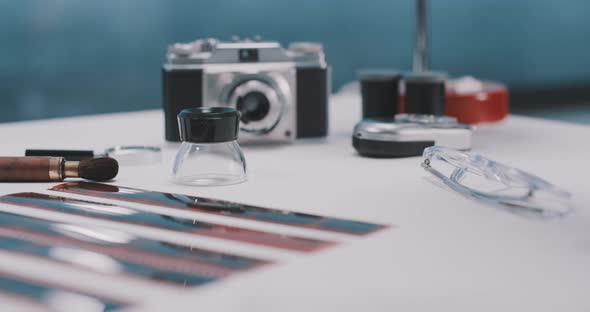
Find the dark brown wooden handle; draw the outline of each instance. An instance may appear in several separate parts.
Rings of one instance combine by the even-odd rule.
[[[55,181],[62,180],[62,175],[60,169],[62,159],[53,157],[0,157],[0,182],[32,182]]]

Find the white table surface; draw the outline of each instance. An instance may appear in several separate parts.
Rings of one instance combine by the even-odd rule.
[[[281,260],[276,265],[236,276],[188,291],[168,288],[146,288],[141,285],[127,285],[123,291],[115,279],[97,278],[82,271],[74,278],[64,278],[59,268],[51,270],[31,264],[29,269],[20,269],[9,255],[0,255],[0,267],[24,274],[35,274],[89,288],[106,286],[144,302],[139,311],[416,311],[590,311],[590,188],[588,184],[590,149],[590,127],[536,119],[511,116],[501,123],[479,127],[474,136],[474,150],[497,160],[534,173],[574,193],[575,211],[565,219],[546,222],[527,219],[470,200],[434,185],[427,179],[428,175],[420,166],[421,158],[391,159],[371,159],[357,156],[351,145],[351,129],[360,117],[360,100],[357,95],[335,95],[331,102],[331,130],[329,138],[301,140],[292,145],[257,147],[244,147],[249,173],[249,181],[239,185],[211,188],[188,187],[171,184],[169,175],[176,146],[163,141],[163,116],[159,110],[4,124],[0,125],[1,155],[23,155],[25,148],[61,148],[98,149],[116,145],[157,145],[166,146],[162,165],[122,167],[114,184],[218,198],[283,209],[391,224],[391,229],[360,239],[352,239],[336,247],[310,255],[283,254],[272,251],[258,251],[253,254],[268,254]],[[54,184],[4,183],[0,185],[0,194],[25,191],[42,191]],[[228,244],[224,248],[249,254],[248,247]],[[0,204],[1,210],[22,212],[27,210]]]

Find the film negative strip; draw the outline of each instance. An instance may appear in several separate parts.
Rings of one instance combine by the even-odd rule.
[[[185,233],[235,241],[301,252],[313,252],[333,245],[336,243],[323,240],[311,239],[228,226],[188,219],[156,214],[118,205],[108,204],[37,193],[17,193],[0,197],[0,202],[17,205],[87,217],[155,228]]]
[[[18,310],[31,312],[36,311],[58,311],[63,312],[96,311],[113,312],[130,307],[130,304],[69,289],[56,285],[45,284],[4,273],[0,273],[0,298],[3,311],[14,311]]]
[[[90,228],[67,224],[48,222],[42,220],[5,213],[0,213],[0,249],[68,263],[92,269],[100,273],[110,273],[137,276],[155,281],[185,286],[195,286],[210,282],[237,272],[249,270],[271,262],[180,246],[135,237],[130,234],[98,227]]]
[[[68,182],[56,186],[50,189],[56,191],[117,200],[142,204],[153,205],[232,217],[305,228],[356,235],[366,235],[388,227],[384,225],[302,213],[259,207],[232,202],[185,195],[159,192],[98,183],[84,182]]]

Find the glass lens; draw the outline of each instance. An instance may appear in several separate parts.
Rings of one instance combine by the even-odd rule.
[[[234,184],[246,181],[246,165],[244,157],[239,146],[235,140],[230,142],[214,143],[197,143],[183,142],[176,156],[173,169],[173,180],[180,184],[200,186],[212,186]]]
[[[436,146],[425,149],[424,154],[425,160],[423,164],[424,168],[438,178],[447,186],[465,196],[484,202],[500,205],[511,212],[529,217],[546,218],[563,217],[571,211],[570,194],[563,190],[538,177],[520,170],[488,159],[480,155],[474,154],[469,154],[446,148]]]
[[[161,150],[159,147],[151,146],[114,146],[116,147],[109,148],[105,150],[106,155],[115,159],[118,161],[120,165],[139,165],[152,164],[161,162]]]
[[[285,104],[284,97],[274,85],[272,82],[260,80],[259,77],[253,77],[248,76],[241,77],[235,88],[232,89],[226,102],[228,106],[236,108],[242,115],[240,121],[240,130],[255,134],[263,135],[273,130],[279,122],[282,116]]]
[[[251,121],[259,121],[265,118],[268,113],[270,109],[270,103],[268,99],[264,94],[260,92],[255,91],[246,94],[237,98],[237,108],[241,113],[241,121],[244,123],[248,123]]]
[[[441,173],[450,180],[477,192],[507,196],[526,196],[529,192],[528,187],[510,187],[503,183],[500,179],[491,178],[475,166],[472,166],[469,162],[459,163],[457,161],[451,162],[446,161],[441,158],[434,158],[430,160],[430,166],[434,169]]]

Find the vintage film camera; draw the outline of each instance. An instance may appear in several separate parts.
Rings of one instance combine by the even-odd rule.
[[[235,40],[231,42],[223,42],[213,39],[202,39],[189,43],[178,43],[169,47],[167,57],[168,62],[163,65],[162,75],[163,83],[163,103],[165,115],[165,133],[167,141],[179,141],[177,115],[182,109],[194,107],[222,106],[235,108],[241,112],[240,127],[240,142],[290,142],[297,138],[322,137],[327,135],[328,125],[328,101],[330,89],[330,73],[321,44],[304,42],[290,44],[288,49],[283,49],[278,42],[269,41]]]

